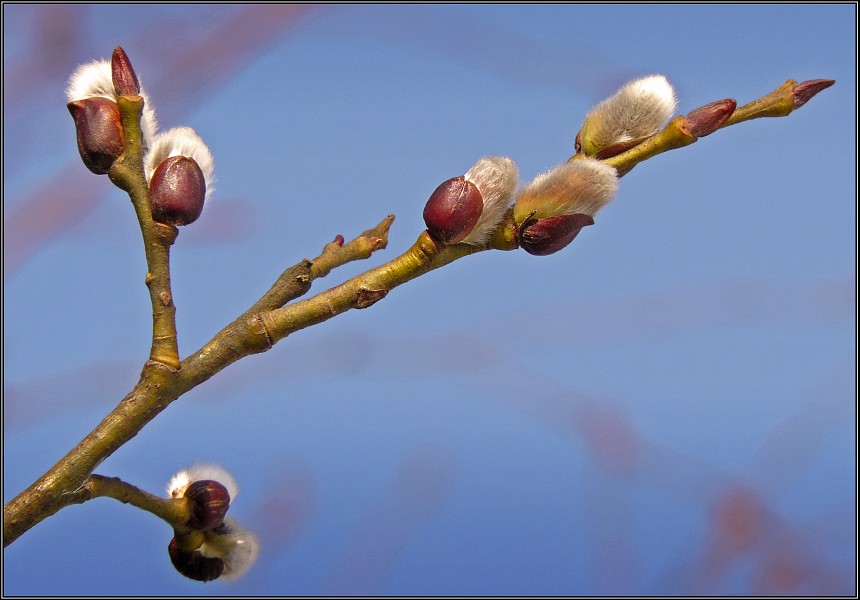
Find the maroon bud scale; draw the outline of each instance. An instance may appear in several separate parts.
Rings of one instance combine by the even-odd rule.
[[[562,249],[571,243],[583,227],[595,224],[591,215],[581,214],[555,216],[539,219],[528,220],[521,229],[519,234],[521,247],[530,254],[540,256],[552,254]]]
[[[185,551],[180,548],[176,539],[172,538],[168,547],[168,552],[172,563],[178,572],[191,579],[205,582],[217,579],[222,575],[225,569],[225,563],[221,558],[204,556],[199,550]]]
[[[693,110],[685,116],[690,133],[697,138],[706,136],[718,130],[729,118],[735,111],[737,104],[734,99],[723,99],[706,105]]]
[[[112,54],[111,65],[111,71],[114,88],[117,96],[127,96],[140,95],[140,85],[136,74],[126,53],[121,47],[117,46]]]
[[[445,244],[456,244],[464,239],[471,233],[479,219],[483,210],[483,196],[475,184],[461,176],[447,180],[437,187],[428,200],[423,213],[423,217],[429,233],[435,238]]]
[[[792,89],[793,98],[793,108],[797,109],[801,107],[813,97],[823,90],[833,85],[836,80],[824,79],[818,79],[801,82]]]
[[[226,487],[217,481],[209,480],[201,480],[190,483],[183,496],[191,501],[191,509],[192,515],[187,525],[195,530],[204,531],[215,528],[222,523],[229,507],[231,498]]]
[[[157,166],[150,180],[150,201],[154,220],[161,223],[178,226],[192,223],[199,217],[203,209],[206,190],[206,184],[203,173],[195,160],[182,156],[174,156],[166,159]]]
[[[90,171],[96,174],[106,174],[114,162],[124,151],[125,137],[121,122],[119,106],[112,100],[100,96],[68,102],[67,107],[75,122],[78,148],[83,162]]]

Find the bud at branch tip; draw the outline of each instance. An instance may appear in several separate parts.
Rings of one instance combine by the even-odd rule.
[[[824,79],[818,79],[801,82],[792,89],[793,98],[793,108],[796,109],[801,107],[813,97],[823,90],[833,85],[836,80]]]
[[[118,45],[114,50],[111,61],[112,76],[112,80],[115,91],[118,96],[131,96],[140,94],[140,85],[137,76],[125,51]]]

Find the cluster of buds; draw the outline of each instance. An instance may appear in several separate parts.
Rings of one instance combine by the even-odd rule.
[[[674,89],[663,75],[654,75],[635,80],[625,85],[613,96],[603,101],[588,113],[576,138],[577,157],[538,176],[517,194],[517,168],[510,159],[497,157],[480,159],[465,175],[446,180],[431,194],[423,213],[429,234],[443,244],[465,243],[479,246],[484,244],[508,213],[512,199],[516,196],[512,212],[519,245],[533,255],[546,255],[554,253],[570,244],[583,227],[594,224],[594,215],[614,197],[618,186],[618,174],[614,168],[600,162],[635,146],[656,133],[673,114],[676,103]],[[720,105],[718,109],[730,115],[733,108]]]
[[[188,500],[190,517],[185,526],[191,531],[180,533],[176,531],[168,546],[168,554],[175,569],[188,578],[205,582],[220,578],[234,579],[246,572],[256,559],[260,546],[255,535],[226,515],[231,502],[237,495],[238,489],[232,476],[218,465],[199,465],[190,469],[181,471],[172,478],[166,489],[170,498],[184,498]]]
[[[157,135],[157,125],[151,101],[143,90],[126,54],[121,47],[116,47],[110,62],[103,60],[83,65],[72,74],[67,88],[68,106],[76,125],[78,149],[85,166],[95,174],[107,174],[115,162],[126,150],[126,135],[117,101],[121,97],[143,100],[143,110],[140,122],[141,145],[145,153],[143,157],[153,219],[160,223],[175,226],[191,224],[200,216],[205,202],[212,193],[214,178],[214,163],[211,152],[197,133],[189,127],[179,127]]]
[[[586,116],[574,143],[578,154],[575,158],[538,176],[518,194],[513,211],[520,246],[533,255],[546,255],[554,253],[569,245],[584,227],[594,224],[594,217],[600,209],[613,199],[618,187],[618,174],[615,169],[601,161],[630,149],[656,133],[673,114],[676,104],[674,89],[663,75],[653,75],[634,80],[626,84],[614,95],[595,106]]]
[[[157,127],[154,110],[148,96],[141,86],[126,54],[121,48],[117,47],[113,53],[111,61],[100,60],[81,65],[71,76],[66,91],[68,102],[67,107],[75,121],[79,153],[85,166],[95,174],[107,174],[114,161],[124,152],[126,141],[117,101],[120,96],[133,97],[139,96],[145,102],[140,126],[144,146],[154,137]]]

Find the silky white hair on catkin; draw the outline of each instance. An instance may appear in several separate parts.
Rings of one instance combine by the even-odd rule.
[[[602,101],[587,114],[585,121],[588,125],[588,136],[595,147],[605,147],[613,144],[646,138],[656,133],[673,114],[676,107],[676,101],[674,89],[664,75],[652,75],[634,80],[626,84],[614,95]]]
[[[196,481],[209,480],[213,480],[218,482],[226,488],[232,502],[238,494],[239,490],[238,485],[234,477],[225,469],[219,465],[210,463],[196,464],[190,468],[181,471],[174,475],[168,484],[167,489],[168,495],[175,498],[182,497],[190,484]]]
[[[236,579],[243,575],[254,563],[259,555],[260,547],[259,539],[253,532],[242,526],[234,519],[226,516],[222,525],[206,533],[206,538],[199,551],[205,557],[222,559],[225,566],[222,578],[228,580]]]
[[[483,208],[480,216],[473,229],[467,237],[463,239],[463,243],[479,246],[484,244],[501,221],[510,205],[518,184],[518,169],[513,160],[507,157],[484,157],[474,164],[465,175],[465,179],[475,185],[481,193],[483,200]]]
[[[564,215],[583,214],[594,216],[600,209],[611,201],[618,189],[618,177],[614,168],[598,160],[591,158],[585,158],[564,163],[539,175],[521,191],[514,208],[514,218],[517,223],[521,223],[531,215],[535,218],[545,218]]]

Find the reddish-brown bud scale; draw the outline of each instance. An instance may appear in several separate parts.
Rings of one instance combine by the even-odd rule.
[[[138,79],[127,55],[121,47],[117,46],[113,52],[111,61],[112,79],[115,91],[118,96],[124,95],[128,96],[140,94],[140,87]]]
[[[206,184],[202,170],[194,160],[183,156],[174,156],[164,160],[156,168],[150,180],[150,197],[153,219],[158,222],[177,226],[190,224],[200,216],[203,208],[206,190]]]
[[[86,167],[95,174],[106,174],[114,162],[124,151],[125,137],[117,104],[110,99],[98,97],[68,102],[67,107],[75,122],[79,153]]]
[[[520,244],[528,253],[540,256],[552,254],[562,249],[571,243],[583,227],[595,224],[591,215],[581,214],[557,216],[528,221],[520,231]]]
[[[466,180],[464,176],[459,176],[448,180],[437,187],[428,200],[423,213],[424,220],[428,231],[432,236],[445,244],[456,244],[468,236],[474,228],[483,210],[483,198],[477,187],[471,182]]]
[[[213,557],[205,557],[197,550],[189,552],[181,550],[175,538],[172,538],[168,548],[168,552],[173,565],[179,573],[193,580],[206,582],[214,580],[221,576],[226,568],[224,562],[221,558]]]
[[[795,86],[792,91],[793,97],[793,108],[796,109],[801,107],[813,97],[823,90],[833,85],[836,80],[822,79],[803,81]]]
[[[721,127],[735,111],[737,105],[735,99],[723,99],[706,105],[693,110],[685,116],[690,133],[696,137],[704,137],[712,133]]]
[[[195,530],[204,531],[215,528],[222,523],[229,507],[231,498],[225,486],[216,481],[210,480],[200,480],[191,483],[185,491],[184,497],[190,499],[192,516],[187,525]]]

